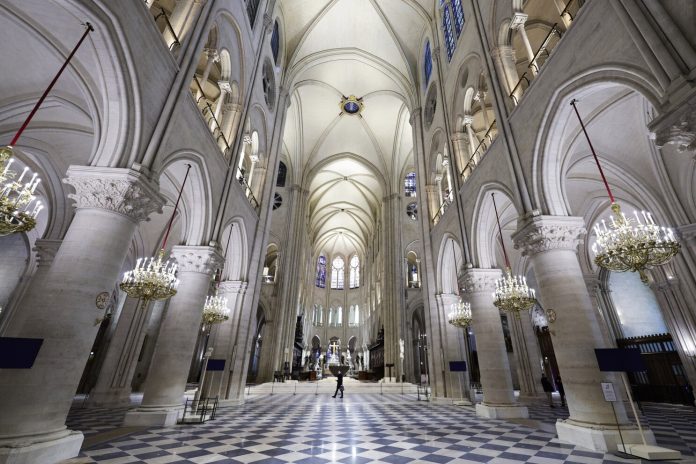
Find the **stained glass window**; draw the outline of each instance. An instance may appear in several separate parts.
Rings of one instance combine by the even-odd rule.
[[[274,59],[274,63],[277,65],[278,64],[279,50],[280,43],[279,30],[279,26],[278,21],[275,21],[271,38],[271,48]]]
[[[405,177],[404,184],[404,188],[405,196],[410,197],[416,196],[416,189],[417,191],[416,182],[416,172],[409,172]]]
[[[429,40],[426,44],[424,54],[424,67],[425,87],[428,83],[432,73],[432,56],[430,44]]]
[[[345,265],[343,257],[335,257],[332,263],[331,288],[334,289],[344,289],[344,279]]]
[[[316,286],[320,288],[326,288],[326,256],[320,256],[317,263],[316,280]]]
[[[287,174],[287,166],[281,161],[279,164],[276,185],[278,187],[285,187],[286,180]]]
[[[358,288],[360,285],[360,262],[358,256],[354,255],[351,259],[350,264],[350,289]]]
[[[452,22],[452,17],[450,9],[446,5],[442,11],[442,23],[444,39],[447,53],[448,61],[451,61],[455,48],[455,42],[453,33]]]
[[[458,39],[464,27],[464,13],[462,4],[461,0],[452,0],[452,7],[454,12],[455,26],[455,30]]]

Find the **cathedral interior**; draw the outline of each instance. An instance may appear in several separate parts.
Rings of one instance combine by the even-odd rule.
[[[696,462],[696,2],[683,0],[0,0],[0,464],[161,463],[565,463]]]

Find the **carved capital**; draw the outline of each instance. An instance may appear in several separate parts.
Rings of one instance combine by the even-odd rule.
[[[517,29],[521,27],[523,28],[528,18],[528,15],[521,12],[515,12],[511,21],[510,26],[511,29]]]
[[[266,30],[266,33],[269,34],[272,32],[273,22],[273,20],[272,16],[267,13],[265,13],[263,17],[263,24]]]
[[[47,267],[51,265],[59,248],[62,243],[62,240],[39,239],[35,241],[33,251],[36,251],[37,259],[37,267]]]
[[[516,249],[522,250],[522,256],[532,256],[538,253],[556,249],[563,249],[576,251],[586,232],[583,219],[579,217],[561,216],[532,216],[524,218],[520,228],[513,236]]]
[[[658,118],[650,124],[652,130],[654,134],[655,142],[658,147],[662,147],[669,144],[676,145],[677,149],[680,153],[690,151],[696,151],[696,96],[687,103],[677,110]]]
[[[222,94],[223,93],[230,93],[232,90],[231,85],[229,81],[218,81],[218,86]]]
[[[71,166],[63,182],[70,185],[75,189],[75,193],[67,195],[76,202],[74,206],[78,209],[103,209],[124,215],[137,222],[146,220],[152,212],[161,212],[165,201],[159,193],[156,185],[140,172],[130,169],[92,167],[88,166]]]
[[[465,270],[463,276],[463,290],[467,293],[487,293],[492,294],[495,289],[495,282],[502,277],[502,271],[498,269],[479,269],[475,268]]]
[[[171,257],[177,262],[179,269],[179,273],[191,272],[212,275],[215,270],[220,268],[224,262],[222,257],[216,248],[207,246],[176,246],[172,248]]]
[[[473,116],[471,115],[464,115],[462,121],[465,126],[473,124]]]

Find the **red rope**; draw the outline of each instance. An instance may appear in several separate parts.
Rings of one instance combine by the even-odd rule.
[[[598,157],[593,146],[581,117],[576,106],[577,99],[573,99],[570,103],[573,107],[576,115],[579,121],[584,134],[586,138],[597,166],[603,182],[606,189],[611,202],[613,205],[615,202],[615,200],[602,168]]]
[[[187,164],[188,167],[177,198],[175,205],[175,207],[169,222],[161,249],[164,250],[166,246],[171,229],[178,207],[183,191],[185,185],[191,168],[191,164]]]
[[[27,118],[17,132],[8,146],[14,146],[38,110],[49,93],[52,89],[63,72],[89,33],[95,30],[89,22],[85,23],[86,29],[79,41],[65,61],[60,69],[35,105]]]
[[[509,261],[504,242],[499,216],[493,192],[491,194],[497,222],[500,238],[501,243],[504,256],[506,268],[510,268]]]

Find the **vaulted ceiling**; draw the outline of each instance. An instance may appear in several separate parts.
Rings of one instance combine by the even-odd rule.
[[[284,137],[284,149],[295,174],[310,189],[310,226],[315,250],[347,255],[355,251],[364,253],[370,236],[374,230],[383,196],[401,187],[404,170],[412,163],[412,135],[409,117],[416,100],[419,60],[434,5],[434,0],[281,0],[286,48],[287,75],[293,90]],[[359,114],[350,114],[342,110],[341,99],[353,95],[365,105]]]

